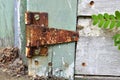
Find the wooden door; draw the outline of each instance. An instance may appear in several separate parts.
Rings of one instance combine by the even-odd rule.
[[[74,73],[74,66],[75,48],[75,43],[73,42],[71,43],[61,44],[48,47],[49,51],[48,52],[48,56],[38,56],[31,58],[33,59],[28,59],[28,61],[29,75],[33,75],[48,76],[49,71],[52,70],[52,75],[60,77],[64,77],[66,78],[73,79]],[[45,0],[27,0],[27,11],[36,12],[47,12],[48,14],[48,26],[51,27],[60,29],[64,29],[74,31],[76,30],[76,12],[77,0],[49,0],[51,1]],[[52,68],[49,67],[49,63],[52,63]],[[35,64],[35,61],[39,62],[38,63],[38,65]]]
[[[76,60],[75,70],[75,74],[78,76],[84,76],[84,75],[89,76],[93,76],[95,77],[91,77],[91,79],[91,80],[96,79],[95,75],[96,77],[97,75],[97,79],[102,80],[108,79],[112,80],[117,79],[112,77],[116,76],[120,76],[120,51],[114,45],[114,41],[113,43],[112,37],[116,32],[116,30],[112,31],[107,29],[99,29],[97,25],[95,26],[92,25],[92,21],[90,17],[93,14],[97,14],[102,13],[102,14],[106,13],[110,14],[114,14],[115,11],[118,10],[120,11],[120,1],[118,0],[94,0],[94,4],[92,5],[90,5],[91,0],[79,0],[78,10],[78,14],[79,18],[78,21],[78,25],[82,27],[82,30],[79,30],[80,36],[80,38],[77,45]],[[112,79],[109,78],[109,75],[112,78]],[[90,79],[90,77],[88,78],[85,79]],[[106,77],[107,78],[104,78],[102,77]],[[84,78],[86,77],[82,77]]]

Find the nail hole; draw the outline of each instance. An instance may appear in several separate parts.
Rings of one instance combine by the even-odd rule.
[[[52,66],[52,62],[50,62],[49,61],[48,66]]]
[[[84,62],[83,61],[82,66],[86,66],[86,63]]]
[[[90,1],[89,5],[90,3],[90,5],[94,5],[94,1]]]
[[[35,62],[35,65],[38,65],[39,64],[38,60],[33,61]]]

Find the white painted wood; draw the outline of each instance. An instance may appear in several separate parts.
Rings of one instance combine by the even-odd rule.
[[[76,59],[75,70],[75,74],[79,74],[92,75],[111,75],[120,76],[120,52],[117,48],[117,47],[114,46],[114,41],[113,43],[112,36],[117,32],[119,31],[115,29],[112,31],[108,29],[105,30],[103,29],[98,28],[97,25],[95,26],[92,25],[92,20],[89,18],[79,18],[78,23],[78,25],[81,30],[78,30],[80,35],[80,36],[79,40],[77,44]],[[81,26],[82,28],[82,29],[80,28]]]
[[[79,0],[78,9],[78,15],[85,16],[91,16],[93,14],[104,13],[108,13],[113,14],[116,10],[120,10],[120,0],[92,0],[94,1],[94,5],[92,6],[89,5],[89,4],[91,0]]]
[[[76,63],[76,72],[74,73],[79,74],[97,75],[115,75],[119,76],[120,74],[120,51],[113,45],[113,41],[111,37],[81,37],[79,40],[78,45],[77,43]],[[81,64],[85,63],[85,65],[84,66]]]
[[[108,77],[96,76],[75,76],[75,80],[120,80],[120,77]]]
[[[100,36],[111,37],[117,33],[120,33],[120,29],[116,29],[114,28],[113,30],[107,29],[102,28],[104,29],[99,28],[96,24],[95,26],[93,25],[92,24],[92,19],[90,18],[82,18],[82,17],[78,19],[78,24],[77,29],[78,27],[77,31],[79,31],[80,36],[87,36],[85,37],[90,36]]]

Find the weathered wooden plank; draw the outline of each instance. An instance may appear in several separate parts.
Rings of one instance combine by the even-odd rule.
[[[28,11],[43,12],[48,12],[49,18],[49,24],[47,24],[51,27],[55,27],[54,28],[70,30],[75,31],[76,27],[76,10],[77,0],[56,0],[58,1],[54,0],[49,1],[43,0],[27,0],[27,9]],[[39,63],[43,63],[44,61],[44,64],[40,64],[37,68],[39,71],[35,74],[41,75],[40,73],[44,73],[42,75],[48,74],[47,75],[49,74],[47,73],[51,70],[47,70],[49,66],[48,65],[49,62],[51,62],[53,63],[52,66],[53,75],[55,75],[59,77],[62,77],[69,78],[73,79],[74,69],[74,57],[75,47],[75,43],[69,43],[71,44],[66,44],[56,45],[49,48],[49,50],[50,50],[48,54],[49,54],[48,57],[44,57],[45,58],[43,59],[42,59],[43,57],[37,57],[33,58],[32,61],[36,59],[38,59]],[[35,70],[35,66],[32,65],[35,65],[30,63],[30,58],[29,60],[29,73],[32,73],[33,76],[35,73],[36,72],[32,71],[33,67]],[[44,67],[44,71],[43,69]],[[45,72],[46,70],[47,72]]]
[[[92,25],[92,19],[90,18],[86,18],[82,17],[78,19],[78,22],[77,31],[79,31],[80,36],[87,36],[85,37],[90,36],[98,36],[111,37],[117,33],[119,33],[119,29],[114,29],[112,30],[108,29],[104,29],[98,28],[98,25],[94,25],[96,26]]]
[[[110,37],[81,37],[78,44],[77,45],[77,50],[76,57],[77,55],[76,62],[76,72],[74,73],[79,74],[94,75],[115,75],[119,76],[120,72],[120,57],[119,59],[120,55],[120,51],[118,50],[117,49],[113,44],[112,38]]]
[[[27,61],[25,60],[27,60],[25,56],[25,52],[26,40],[25,35],[26,37],[25,30],[25,20],[24,22],[25,14],[24,16],[26,9],[26,0],[14,0],[15,7],[14,5],[15,8],[14,13],[14,31],[15,29],[14,33],[14,37],[15,41],[14,42],[14,46],[19,48],[20,50],[20,55],[24,61],[25,64],[27,64]]]
[[[0,0],[0,47],[12,47],[14,44],[14,33],[13,28],[14,22],[13,18],[14,14],[13,15],[14,11],[14,0]]]
[[[78,11],[78,15],[83,16],[91,16],[93,14],[104,13],[108,13],[113,14],[116,10],[120,10],[120,6],[119,3],[120,5],[120,0],[93,0],[94,2],[94,4],[92,5],[88,4],[92,1],[90,0],[79,0]]]
[[[120,77],[111,77],[99,76],[75,76],[75,80],[120,80]]]
[[[120,68],[120,53],[119,55],[120,51],[117,49],[118,48],[114,46],[114,41],[113,43],[112,36],[117,32],[119,31],[115,29],[113,31],[108,29],[104,30],[106,29],[101,29],[96,26],[98,25],[94,26],[93,27],[92,22],[90,18],[79,18],[78,22],[79,28],[80,29],[82,30],[79,30],[79,33],[81,36],[78,42],[77,47],[76,57],[75,74],[93,75],[114,75],[119,76],[120,72],[118,71],[120,71],[119,66]],[[81,27],[83,28],[80,28]]]

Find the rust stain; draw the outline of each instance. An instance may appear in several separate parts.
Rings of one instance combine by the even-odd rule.
[[[37,47],[50,45],[64,43],[76,41],[78,41],[79,35],[77,32],[65,30],[60,29],[50,28],[39,26],[29,26],[30,31],[29,29],[31,35],[29,36],[28,36],[30,40],[31,44],[31,46],[37,46]]]
[[[39,45],[39,41],[36,41],[37,46],[36,44],[36,46],[31,46],[31,30],[30,29],[32,28],[27,25],[39,25],[45,27],[49,26],[48,25],[48,13],[42,12],[44,13],[34,12],[27,12],[25,13],[25,17],[26,31],[26,41],[27,39],[26,48],[26,55],[28,58],[32,58],[32,56],[40,55],[44,55],[44,56],[48,54],[48,48],[43,46],[41,48]]]
[[[26,32],[26,38],[27,42],[26,47],[26,55],[28,58],[32,58],[32,56],[39,55],[43,56],[47,56],[48,54],[48,50],[47,46],[52,45],[64,43],[76,41],[78,41],[79,36],[78,32],[71,31],[59,29],[52,28],[48,28],[48,13],[31,12],[26,12],[25,15]]]
[[[41,47],[39,55],[40,54],[42,56],[47,56],[48,54],[48,47],[44,46],[45,47]]]
[[[35,25],[46,26],[47,28],[48,24],[48,13],[42,12],[43,13],[35,12],[26,12],[25,15],[25,24],[28,25]]]

